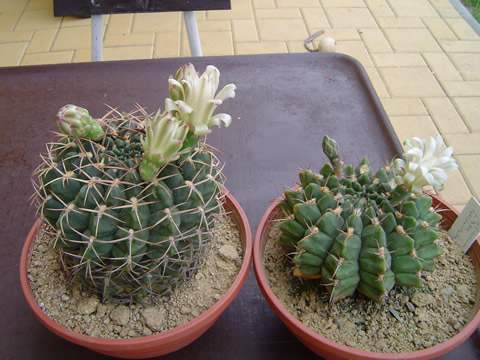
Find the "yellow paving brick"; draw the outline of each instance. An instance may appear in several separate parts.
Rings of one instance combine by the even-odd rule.
[[[195,17],[197,21],[207,20],[207,11],[196,11],[195,13]]]
[[[480,53],[480,38],[478,41],[460,40],[440,40],[440,44],[444,51],[448,53],[458,52],[467,53]]]
[[[448,179],[445,184],[444,188],[439,194],[441,197],[451,204],[466,204],[471,196],[471,192],[460,170],[455,170],[457,171],[447,173]],[[458,163],[458,158],[456,155],[455,157]]]
[[[0,66],[15,66],[19,64],[24,52],[28,42],[15,42],[13,43],[8,43],[0,44]]]
[[[320,5],[319,1],[317,0],[276,0],[277,7],[281,8],[282,7],[295,7],[293,8],[302,7],[319,7]]]
[[[116,15],[111,15],[108,24],[106,31],[106,35],[113,34],[125,34],[130,32],[131,28],[134,18],[134,14],[114,14]]]
[[[390,28],[402,29],[419,28],[425,28],[424,24],[420,18],[412,17],[385,17],[381,16],[375,18],[381,28],[385,29]]]
[[[312,34],[313,33],[312,29],[321,29],[330,28],[330,24],[322,8],[302,8],[301,11],[306,25]]]
[[[91,27],[68,27],[59,29],[56,37],[52,46],[53,51],[65,50],[81,48],[91,48]]]
[[[416,136],[416,137],[427,138],[431,136],[435,137],[439,133],[432,119],[428,116],[414,115],[416,116],[390,116],[390,121],[401,143],[402,143],[406,140]]]
[[[388,116],[403,115],[428,115],[427,111],[420,98],[401,98],[397,97],[395,98],[381,98],[382,104]]]
[[[26,8],[27,10],[36,9],[52,9],[53,11],[53,1],[49,0],[30,0],[27,5]]]
[[[91,19],[89,18],[84,18],[84,19],[71,16],[67,16],[62,18],[61,25],[59,26],[64,27],[74,27],[87,26],[91,26]],[[107,24],[108,15],[103,15],[102,20],[103,24]]]
[[[478,133],[456,134],[444,134],[443,136],[446,143],[454,148],[454,152],[456,155],[467,154],[480,154],[480,132]]]
[[[105,47],[103,50],[103,58],[105,61],[120,60],[148,59],[151,59],[153,54],[153,46],[127,46],[123,47]]]
[[[478,199],[480,198],[480,176],[478,176],[478,164],[480,164],[480,155],[476,154],[477,155],[459,155],[455,157],[459,165],[462,172],[466,176],[466,181],[473,195]]]
[[[469,80],[480,80],[480,53],[452,53],[450,56],[457,69],[458,68],[464,79]]]
[[[461,16],[457,10],[455,8],[451,7],[449,8],[437,8],[437,10],[439,14],[442,18],[461,18]]]
[[[385,87],[384,83],[380,77],[378,72],[376,68],[372,67],[365,68],[365,72],[366,71],[370,81],[372,84],[378,97],[381,99],[389,97],[389,93]]]
[[[91,61],[92,53],[91,49],[76,49],[74,52],[73,58],[72,59],[72,63],[85,62],[89,62]]]
[[[366,7],[365,2],[362,0],[320,0],[321,3],[324,8],[346,7],[348,8],[357,7]]]
[[[0,43],[6,43],[19,42],[30,41],[32,38],[35,32],[31,31],[11,32],[5,31],[7,32],[0,32]]]
[[[235,43],[235,55],[260,54],[288,53],[287,47],[285,42],[269,42],[265,41],[263,42],[253,42],[239,43]]]
[[[142,33],[122,34],[106,34],[104,40],[104,46],[123,46],[146,45],[153,45],[154,41],[155,34],[151,32],[146,33]]]
[[[423,101],[430,115],[442,134],[460,134],[469,133],[469,130],[449,98],[442,96],[444,97],[432,98],[424,98]]]
[[[0,0],[0,12],[8,12],[18,10],[23,10],[27,4],[28,0]]]
[[[365,67],[373,67],[373,63],[367,50],[364,45],[362,41],[352,41],[346,40],[348,41],[337,41],[337,52],[349,55],[353,57],[359,61]]]
[[[452,8],[452,4],[451,4],[450,0],[430,0],[431,4],[436,8]]]
[[[421,55],[417,53],[394,53],[390,54],[386,53],[380,54],[370,54],[373,60],[377,67],[416,67],[427,66]]]
[[[6,11],[4,12],[0,11],[0,32],[8,32],[13,30],[17,22],[19,17],[21,16],[22,12],[21,10],[15,10],[11,11]],[[17,29],[17,31],[22,31],[21,29]]]
[[[450,28],[442,18],[424,18],[423,20],[425,24],[429,30],[436,39],[443,40],[456,40],[457,38]]]
[[[359,32],[362,39],[366,47],[370,53],[392,53],[393,51],[383,33],[381,29],[361,29]]]
[[[34,36],[27,49],[26,53],[48,52],[50,49],[54,39],[57,33],[57,29],[45,29],[36,31]]]
[[[280,8],[276,9],[255,9],[255,15],[257,19],[284,19],[297,18],[301,18],[302,16],[300,9],[296,8]]]
[[[210,20],[206,21],[197,21],[197,27],[199,32],[218,31],[231,31],[231,21],[229,20]]]
[[[326,28],[324,29],[325,33],[321,36],[323,37],[327,36],[333,38],[338,41],[341,40],[361,40],[360,36],[357,30],[358,29],[349,29],[345,28],[341,29],[336,29]],[[317,31],[314,28],[312,32],[313,32]]]
[[[258,41],[258,35],[256,26],[254,20],[243,20],[232,20],[233,34],[233,38],[234,42],[253,42]]]
[[[258,26],[259,36],[261,40],[270,41],[290,41],[306,39],[309,36],[304,23],[301,19],[264,19],[262,20],[258,20]]]
[[[308,53],[309,51],[305,48],[304,43],[303,41],[294,41],[292,42],[287,42],[287,49],[289,53]]]
[[[447,55],[443,53],[424,53],[423,56],[431,69],[435,74],[438,79],[445,80],[463,80],[458,71],[455,67],[451,62]]]
[[[72,59],[74,51],[72,49],[67,51],[58,51],[52,52],[36,53],[26,54],[21,61],[21,65],[34,65],[49,64],[53,64],[70,63]]]
[[[134,15],[133,23],[132,32],[138,32],[143,33],[151,31],[154,32],[171,32],[180,31],[181,19],[181,13],[175,12],[164,12],[160,13],[138,13]]]
[[[364,0],[366,4],[374,16],[379,17],[394,17],[395,15],[386,0]]]
[[[269,8],[276,8],[276,5],[274,0],[252,0],[253,7],[256,9]]]
[[[160,32],[162,33],[157,33],[155,41],[155,47],[153,57],[156,58],[161,58],[180,57],[180,33],[166,33]]]
[[[429,31],[425,29],[384,29],[385,33],[393,48],[397,52],[439,52],[441,49]]]
[[[332,27],[345,28],[362,28],[377,27],[377,25],[369,10],[365,8],[326,8],[325,11],[331,23]]]
[[[400,17],[425,17],[438,16],[437,13],[428,0],[388,0],[395,13]]]
[[[231,10],[207,11],[207,20],[216,19],[253,19],[253,9],[250,0],[231,0]]]
[[[47,29],[51,28],[55,28],[59,27],[62,18],[54,17],[51,9],[41,9],[39,10],[25,10],[19,20],[15,28],[16,31],[33,30]]]
[[[474,29],[462,18],[447,18],[445,20],[452,29],[454,33],[458,36],[459,39],[464,40],[476,40],[480,39],[480,35],[476,33]]]
[[[234,54],[233,45],[232,33],[228,31],[221,31],[217,32],[203,32],[199,33],[200,40],[202,52],[203,56],[211,56],[232,55]],[[182,39],[181,50],[181,56],[191,56],[189,45],[188,37],[183,35]]]
[[[480,132],[480,96],[470,97],[456,97],[452,99],[462,117],[471,131],[476,132]]]
[[[441,81],[442,86],[448,96],[454,97],[459,96],[457,97],[472,96],[480,96],[480,81]]]
[[[407,67],[403,68],[380,68],[379,70],[386,83],[387,88],[393,96],[406,97],[430,97],[443,96],[444,92],[433,75],[431,73],[430,69],[426,67]]]

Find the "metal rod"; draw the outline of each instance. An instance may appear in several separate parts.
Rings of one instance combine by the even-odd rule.
[[[199,35],[196,20],[194,11],[184,11],[183,13],[189,41],[190,48],[192,56],[202,56],[202,52],[201,48]]]
[[[92,44],[92,61],[102,61],[103,43],[103,15],[91,15],[91,22]]]

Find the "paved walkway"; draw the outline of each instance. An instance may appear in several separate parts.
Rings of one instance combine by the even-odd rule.
[[[204,55],[226,55],[272,53],[305,52],[303,42],[311,34],[321,29],[337,40],[337,52],[349,54],[359,60],[366,69],[401,141],[412,136],[433,136],[440,132],[448,144],[454,147],[460,170],[451,175],[442,196],[461,210],[472,195],[480,200],[480,50],[480,37],[452,5],[449,0],[232,0],[232,11],[197,12],[197,19]],[[90,19],[53,18],[52,0],[0,0],[0,66],[82,62],[90,60]],[[180,13],[105,15],[104,60],[113,60],[190,56],[188,40],[182,18]]]

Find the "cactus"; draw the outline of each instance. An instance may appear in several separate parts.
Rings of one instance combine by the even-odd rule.
[[[438,236],[437,227],[442,217],[432,208],[432,197],[421,192],[422,187],[429,184],[438,190],[446,178],[445,171],[455,170],[457,166],[451,155],[451,147],[440,153],[441,138],[431,139],[429,146],[421,139],[415,138],[406,142],[410,149],[404,154],[405,160],[398,159],[374,173],[365,157],[356,168],[341,161],[337,143],[326,135],[323,141],[323,149],[330,162],[325,164],[318,173],[308,170],[300,172],[300,187],[284,191],[284,198],[279,205],[286,217],[277,224],[282,234],[277,243],[293,250],[294,275],[305,278],[316,278],[328,289],[331,302],[353,295],[357,291],[378,302],[382,302],[394,286],[421,287],[421,271],[433,271],[434,259],[443,252],[437,243]]]
[[[36,170],[32,179],[35,189],[39,212],[43,220],[51,226],[55,235],[55,246],[59,253],[64,270],[74,280],[80,282],[85,289],[106,298],[136,301],[149,294],[162,295],[169,292],[181,281],[190,277],[209,248],[214,224],[214,215],[222,213],[223,185],[222,166],[209,146],[180,118],[177,110],[167,110],[149,114],[140,108],[129,114],[111,110],[101,119],[93,119],[86,109],[73,105],[67,105],[60,109],[56,118],[60,132],[55,140],[47,145],[47,153],[42,155],[43,162]],[[206,102],[205,91],[209,97],[217,91],[218,82],[202,88],[184,81],[184,85],[189,87],[190,94]],[[188,99],[179,95],[175,101],[183,101],[188,107]],[[234,85],[229,85],[229,98],[234,96]],[[195,71],[192,64],[188,69]]]

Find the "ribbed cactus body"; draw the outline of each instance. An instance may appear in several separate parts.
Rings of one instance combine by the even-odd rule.
[[[362,160],[356,168],[343,165],[338,156],[338,148],[334,146],[323,146],[333,166],[326,164],[317,174],[308,169],[300,173],[300,187],[285,191],[283,200],[279,205],[287,217],[278,224],[282,234],[278,242],[294,251],[294,275],[306,278],[319,278],[329,291],[332,301],[351,295],[357,290],[380,303],[395,285],[421,287],[421,270],[433,270],[434,260],[443,250],[435,244],[438,234],[435,229],[442,217],[433,211],[431,197],[426,195],[416,198],[410,193],[406,194],[399,188],[393,189],[391,185],[393,176],[388,167],[380,169],[376,174],[372,172],[367,159]]]
[[[56,231],[56,247],[60,249],[64,264],[72,276],[101,295],[122,298],[139,298],[148,293],[162,294],[174,287],[179,280],[189,277],[196,267],[209,243],[213,222],[213,215],[221,211],[222,190],[222,179],[217,159],[206,145],[199,143],[189,152],[183,153],[178,159],[162,166],[153,181],[145,182],[139,173],[142,156],[143,116],[114,114],[100,122],[106,134],[98,142],[84,137],[60,136],[57,141],[47,146],[48,151],[43,157],[43,163],[37,171],[38,179],[36,185],[40,211],[43,217]]]

